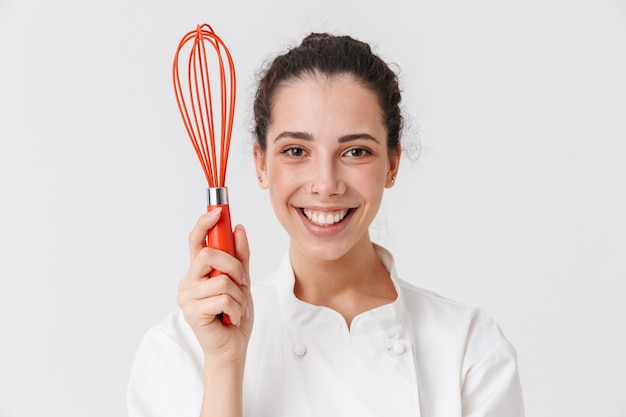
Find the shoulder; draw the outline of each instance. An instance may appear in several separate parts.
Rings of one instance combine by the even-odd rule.
[[[445,318],[449,315],[456,319],[470,318],[477,315],[486,320],[490,320],[478,307],[450,299],[432,291],[415,286],[401,279],[396,279],[398,285],[407,308],[414,309],[419,309],[425,312],[432,312],[440,315],[443,314]]]
[[[494,319],[479,307],[469,304],[453,300],[431,291],[417,287],[403,280],[398,280],[398,284],[401,289],[405,305],[408,310],[421,315],[432,318],[436,317],[439,322],[447,322],[448,326],[478,330],[479,328],[490,329],[494,332],[494,336],[503,337],[499,326]]]
[[[420,329],[427,329],[429,333],[435,334],[441,339],[448,339],[454,342],[463,352],[466,363],[474,363],[497,350],[506,351],[515,357],[515,351],[504,335],[499,325],[492,317],[479,307],[446,298],[434,292],[417,287],[399,279],[398,281],[406,311]]]

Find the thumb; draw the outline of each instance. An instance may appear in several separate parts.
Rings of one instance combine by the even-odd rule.
[[[207,246],[207,234],[210,229],[213,228],[220,218],[222,209],[221,207],[217,207],[200,216],[196,224],[189,235],[189,246],[191,262],[195,258],[202,249]]]

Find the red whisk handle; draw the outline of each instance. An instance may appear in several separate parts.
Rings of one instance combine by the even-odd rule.
[[[232,227],[228,202],[228,191],[226,187],[217,187],[213,188],[208,188],[207,201],[207,212],[219,207],[222,209],[220,218],[218,222],[208,233],[208,246],[214,248],[224,251],[234,256],[235,252],[234,239],[232,231]]]
[[[228,201],[228,192],[226,187],[218,187],[214,188],[208,188],[207,208],[207,212],[219,207],[222,211],[218,223],[208,231],[207,242],[209,247],[221,250],[235,256],[235,252],[234,237],[232,231],[232,226]],[[231,324],[229,317],[223,313],[220,318],[224,324]],[[217,270],[214,270],[209,273],[209,279],[223,273]]]

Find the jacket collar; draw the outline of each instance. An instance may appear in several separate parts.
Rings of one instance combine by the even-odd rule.
[[[377,255],[389,273],[397,294],[396,301],[362,313],[354,318],[349,329],[342,315],[330,308],[318,306],[304,302],[296,298],[294,294],[295,276],[287,253],[283,258],[276,274],[276,283],[280,308],[286,321],[296,326],[309,329],[313,328],[317,331],[338,334],[344,334],[395,338],[406,337],[406,315],[403,302],[402,291],[395,268],[393,257],[390,252],[381,246],[374,244]]]

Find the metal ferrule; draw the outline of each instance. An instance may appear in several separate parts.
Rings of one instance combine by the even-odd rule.
[[[224,205],[228,204],[228,191],[227,187],[217,187],[213,188],[207,188],[207,205],[211,206]]]

